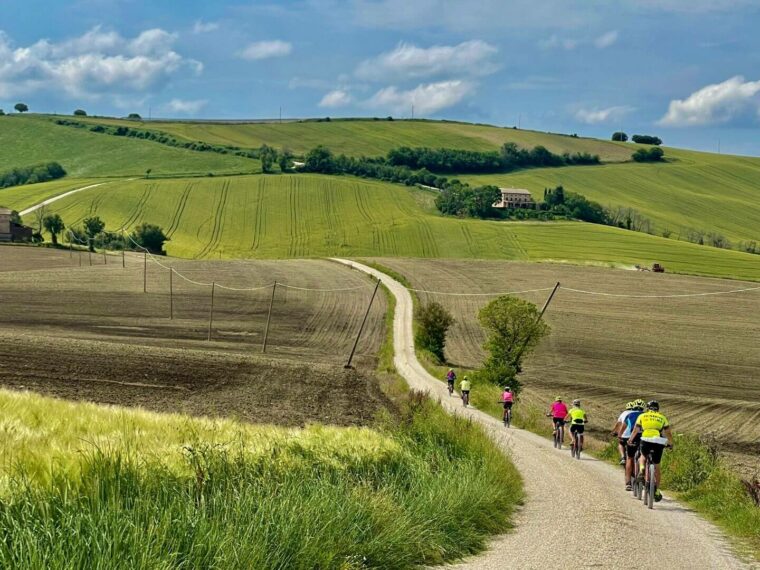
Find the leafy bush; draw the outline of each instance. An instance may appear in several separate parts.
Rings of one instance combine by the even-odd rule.
[[[86,110],[78,109],[73,112],[74,117],[75,116],[87,116]]]
[[[658,147],[654,147],[649,149],[639,149],[632,154],[632,159],[637,162],[653,162],[662,161],[664,156],[664,151]]]
[[[140,246],[155,254],[162,255],[166,253],[163,250],[164,243],[169,240],[160,227],[149,223],[143,223],[135,228],[131,235],[131,239]]]
[[[612,141],[625,142],[628,140],[628,135],[623,132],[619,131],[614,133],[613,134],[611,138]]]
[[[44,182],[64,177],[67,173],[60,164],[56,162],[49,162],[51,163],[40,164],[28,167],[15,168],[0,174],[0,188],[19,185]]]
[[[637,135],[633,135],[631,140],[635,143],[641,144],[656,145],[661,145],[662,141],[659,137],[648,135]]]
[[[454,322],[454,318],[448,310],[439,303],[435,302],[431,302],[417,307],[415,317],[417,328],[415,336],[415,342],[417,346],[432,353],[437,358],[440,363],[445,361],[444,351],[446,342],[446,336],[449,329]]]

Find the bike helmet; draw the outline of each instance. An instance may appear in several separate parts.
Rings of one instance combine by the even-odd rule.
[[[637,399],[633,402],[634,406],[634,407],[642,409],[645,407],[645,403],[643,399],[639,398],[640,399]]]
[[[655,400],[653,400],[647,403],[647,409],[655,411],[659,411],[660,405],[659,407],[659,402]]]
[[[559,396],[558,396],[555,398],[555,402],[561,402],[562,400],[563,399]]]
[[[580,399],[576,399],[572,401],[573,405],[574,406],[580,406],[581,402]]]
[[[505,386],[505,391],[511,391],[511,387],[509,386]]]
[[[635,407],[634,402],[628,402],[625,407],[626,412],[627,411],[631,410]]]

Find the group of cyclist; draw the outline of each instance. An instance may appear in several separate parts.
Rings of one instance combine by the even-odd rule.
[[[665,447],[673,449],[673,438],[670,424],[666,416],[659,411],[659,401],[653,400],[645,404],[644,399],[637,399],[626,404],[625,409],[617,419],[610,434],[617,438],[620,457],[620,464],[625,466],[625,489],[631,491],[632,476],[636,473],[639,482],[646,482],[646,462],[650,461],[655,467],[655,501],[659,502],[663,498],[659,489],[661,473],[660,464]],[[561,397],[556,397],[546,415],[552,419],[554,437],[559,433],[559,441],[564,443],[565,435],[564,425],[569,424],[572,451],[577,438],[578,444],[583,450],[585,425],[588,421],[588,415],[582,407],[579,399],[573,400],[569,409]],[[506,385],[499,402],[504,406],[504,426],[509,426],[515,397],[510,387]],[[460,390],[464,406],[468,405],[471,386],[470,382],[465,375],[460,383]],[[453,393],[457,376],[453,369],[449,370],[446,376],[449,394]]]

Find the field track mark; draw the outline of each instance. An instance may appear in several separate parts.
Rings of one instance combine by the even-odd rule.
[[[195,183],[192,182],[187,184],[179,200],[177,208],[174,213],[174,214],[166,234],[170,239],[178,229],[181,219],[188,201],[189,196],[191,192],[195,187]]]
[[[156,186],[152,184],[146,186],[134,209],[132,211],[125,222],[122,224],[122,228],[126,229],[136,223],[140,219],[151,192]]]
[[[210,237],[206,245],[195,257],[195,259],[202,258],[214,252],[220,243],[224,224],[224,215],[229,192],[230,181],[226,180],[222,185],[214,212],[213,220],[213,224]]]
[[[80,192],[107,184],[109,182],[103,182],[101,183],[93,184],[69,191],[45,200],[40,203],[25,209],[18,213],[21,217],[33,212],[40,208],[46,206],[71,195]]]
[[[254,219],[253,236],[250,249],[255,250],[261,247],[263,231],[264,229],[264,214],[263,210],[264,206],[265,184],[265,179],[263,178],[258,181],[258,186],[257,197],[255,207],[256,209]]]

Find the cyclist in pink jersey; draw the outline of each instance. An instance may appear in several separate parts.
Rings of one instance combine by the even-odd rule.
[[[562,438],[564,444],[564,432],[565,418],[568,413],[568,409],[566,405],[562,400],[562,398],[558,396],[551,406],[547,416],[551,417],[553,422],[553,434],[559,429],[562,429]]]
[[[503,420],[507,426],[507,417],[511,412],[514,401],[514,394],[509,386],[506,386],[502,394],[500,402],[503,406],[504,411],[503,414]],[[510,417],[511,420],[511,414]]]

